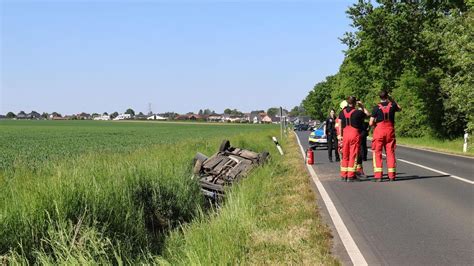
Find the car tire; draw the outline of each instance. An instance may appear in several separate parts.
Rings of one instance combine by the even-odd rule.
[[[230,147],[230,141],[228,140],[224,140],[221,144],[219,150],[219,152],[223,152],[228,150]]]
[[[270,156],[269,152],[265,151],[261,153],[258,156],[258,163],[261,164],[265,163],[269,157]]]

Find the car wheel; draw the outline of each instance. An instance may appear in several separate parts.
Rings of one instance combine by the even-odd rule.
[[[223,152],[229,149],[230,147],[230,141],[228,140],[224,140],[221,144],[219,150],[219,152]]]
[[[269,152],[263,151],[265,152],[260,153],[258,156],[258,163],[261,164],[265,163],[270,155]]]

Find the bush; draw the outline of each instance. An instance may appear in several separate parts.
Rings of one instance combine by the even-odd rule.
[[[409,70],[403,73],[401,77],[396,83],[396,87],[393,91],[393,96],[402,108],[403,110],[402,114],[397,116],[396,121],[396,127],[397,133],[401,136],[420,137],[429,134],[429,126],[428,116],[425,104],[425,99],[420,97],[419,93],[427,83],[424,79],[417,76],[415,71]]]

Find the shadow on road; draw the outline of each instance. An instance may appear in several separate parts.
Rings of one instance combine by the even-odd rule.
[[[406,173],[399,173],[395,181],[395,182],[400,181],[405,181],[417,179],[439,178],[445,177],[449,177],[451,175],[429,175],[427,176],[411,175],[404,176],[402,175]],[[374,179],[374,175],[368,175],[367,178],[359,180],[362,181],[371,181]],[[388,181],[388,176],[384,175],[382,179],[384,181]]]

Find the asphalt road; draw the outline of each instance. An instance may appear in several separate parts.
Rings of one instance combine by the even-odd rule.
[[[314,169],[355,242],[369,265],[474,265],[474,185],[468,181],[474,181],[474,159],[423,151],[397,146],[396,158],[418,164],[466,179],[467,182],[402,161],[397,161],[398,180],[394,182],[368,182],[373,177],[372,156],[369,145],[369,161],[364,162],[364,169],[369,179],[351,183],[339,181],[339,163],[329,163],[327,150],[315,150],[315,162]],[[334,241],[334,251],[344,264],[352,264],[350,258],[334,228],[324,203],[320,202],[322,212],[325,219],[333,229]],[[303,147],[307,148],[309,132],[296,132]],[[386,167],[384,163],[384,173],[386,176]]]

